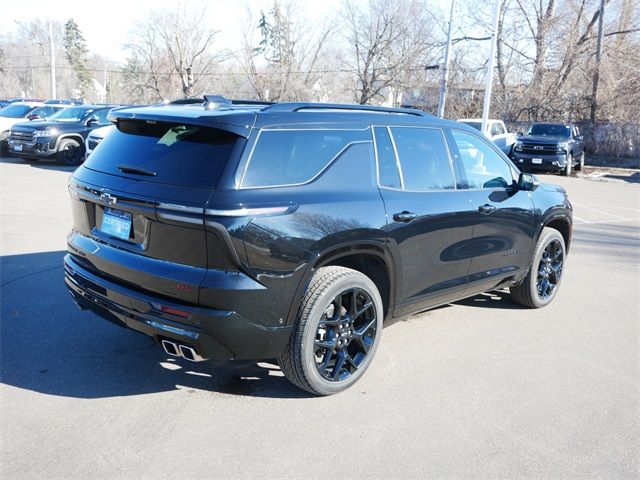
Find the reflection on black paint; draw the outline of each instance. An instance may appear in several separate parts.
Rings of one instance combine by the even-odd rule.
[[[443,251],[440,256],[441,261],[445,262],[465,259],[488,254],[511,250],[513,247],[513,243],[510,237],[504,236],[484,236],[465,240],[455,243]]]

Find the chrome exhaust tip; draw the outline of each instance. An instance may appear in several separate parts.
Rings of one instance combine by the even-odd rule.
[[[196,350],[191,347],[183,345],[179,345],[179,349],[182,356],[184,359],[195,362],[200,362],[208,359],[199,355]]]
[[[163,339],[161,342],[163,348],[168,355],[179,357],[182,356],[178,347],[176,344],[170,341]]]
[[[82,311],[87,310],[87,308],[80,304],[77,299],[73,293],[69,292],[73,302],[78,309]]]

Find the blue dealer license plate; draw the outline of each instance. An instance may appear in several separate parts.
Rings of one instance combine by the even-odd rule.
[[[129,240],[131,228],[131,214],[126,212],[109,208],[105,208],[101,225],[100,230],[105,233],[114,237],[124,240]]]

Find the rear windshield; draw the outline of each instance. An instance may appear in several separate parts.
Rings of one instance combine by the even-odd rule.
[[[153,182],[176,185],[212,188],[216,187],[223,170],[240,137],[223,130],[199,126],[159,122],[121,120],[117,128],[101,142],[85,163],[86,168],[98,171]]]

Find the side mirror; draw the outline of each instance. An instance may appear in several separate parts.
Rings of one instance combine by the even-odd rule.
[[[524,136],[523,132],[517,132],[516,135],[518,137]]]
[[[97,116],[92,116],[85,121],[85,125],[88,127],[96,124],[100,121],[99,120]]]
[[[29,121],[38,120],[42,119],[42,117],[38,115],[30,115],[27,117]]]
[[[518,189],[524,191],[534,191],[539,186],[539,182],[536,176],[532,174],[522,172],[519,176],[518,181]]]

